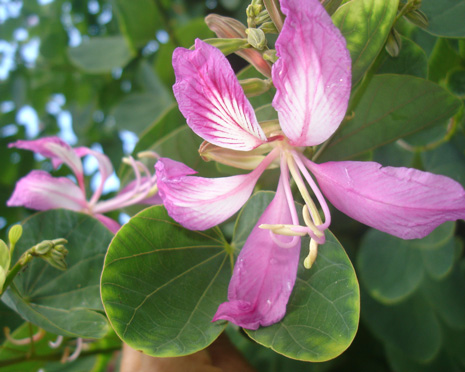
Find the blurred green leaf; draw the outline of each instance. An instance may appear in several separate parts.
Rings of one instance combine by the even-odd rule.
[[[156,31],[161,28],[160,26],[162,21],[155,2],[154,0],[139,0],[135,1],[119,0],[113,0],[117,17],[119,22],[121,31],[127,37],[132,48],[136,50],[144,46],[149,40],[154,40]]]
[[[363,153],[406,136],[436,125],[443,124],[458,111],[462,104],[457,98],[441,87],[429,81],[411,76],[385,74],[387,75],[375,75],[360,100],[351,119],[344,121],[320,157],[319,161],[341,160],[355,157]]]
[[[334,23],[341,31],[347,42],[347,46],[350,52],[352,60],[352,85],[357,84],[375,60],[384,45],[393,24],[397,11],[399,0],[374,1],[370,0],[351,0],[339,7],[332,17]]]
[[[461,0],[422,0],[421,5],[421,9],[427,16],[429,23],[428,27],[426,30],[434,35],[448,37],[465,37],[465,24],[463,21],[465,17],[465,1]]]
[[[112,235],[99,221],[87,215],[65,210],[52,210],[33,215],[23,225],[23,236],[16,246],[12,262],[16,262],[20,255],[32,246],[45,239],[50,240],[61,237],[67,239],[66,247],[69,252],[66,258],[68,269],[62,272],[52,267],[42,260],[36,258],[30,263],[25,271],[17,276],[10,287],[3,296],[2,300],[25,319],[50,332],[61,335],[73,337],[100,338],[108,331],[108,325],[105,317],[99,313],[103,310],[100,298],[99,282],[104,256]]]
[[[432,360],[438,353],[440,349],[442,341],[440,324],[434,312],[426,301],[418,292],[408,298],[404,301],[394,305],[386,306],[379,303],[362,290],[362,319],[379,340],[388,345],[394,345],[401,350],[413,360],[419,362],[426,362]]]
[[[132,93],[125,97],[113,110],[111,114],[118,129],[124,129],[139,133],[143,131],[153,123],[154,123],[163,111],[172,104],[172,98],[165,92],[161,91],[158,93]]]
[[[192,231],[185,229],[169,218],[163,206],[156,206],[147,209],[136,215],[118,232],[109,248],[106,258],[101,282],[102,298],[108,318],[121,339],[133,348],[153,356],[176,356],[189,354],[205,348],[217,338],[224,328],[224,324],[211,322],[219,304],[225,300],[231,272],[230,257],[226,251],[224,238],[215,230],[201,231]]]
[[[319,362],[331,359],[342,353],[351,343],[358,327],[359,315],[359,291],[357,279],[353,268],[343,248],[333,235],[327,230],[326,235],[326,243],[320,247],[317,260],[309,271],[303,267],[303,261],[308,253],[308,239],[302,239],[302,245],[299,269],[296,282],[287,307],[286,315],[282,321],[267,327],[262,327],[255,331],[246,330],[247,334],[258,343],[270,348],[279,353],[293,359]],[[275,194],[271,192],[258,192],[250,199],[240,213],[234,230],[233,245],[240,249],[262,213]]]
[[[123,67],[134,57],[123,36],[110,36],[108,37],[96,37],[85,40],[79,46],[68,49],[68,55],[73,64],[87,73],[94,74],[109,73],[114,69]]]
[[[435,82],[439,82],[445,79],[449,71],[456,68],[460,67],[461,63],[461,59],[456,50],[452,46],[450,40],[444,39],[437,39],[433,50],[430,56],[429,60],[429,64],[428,79]]]
[[[461,68],[462,69],[458,69],[451,71],[449,71],[447,75],[447,88],[457,96],[462,99],[465,99],[465,69]]]

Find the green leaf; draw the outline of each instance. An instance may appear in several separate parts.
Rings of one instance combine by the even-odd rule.
[[[118,129],[124,129],[132,131],[138,134],[143,131],[153,123],[167,107],[173,103],[172,97],[162,90],[158,93],[132,93],[127,96],[113,109],[112,114],[115,124]]]
[[[299,268],[296,283],[288,303],[286,315],[282,321],[270,326],[260,328],[256,331],[246,330],[247,334],[258,343],[270,348],[279,353],[294,359],[319,362],[331,359],[342,353],[351,343],[357,330],[359,317],[359,291],[357,279],[353,268],[343,248],[333,235],[327,230],[326,235],[326,243],[320,247],[317,260],[309,271],[303,267],[303,261],[308,253],[308,239],[303,239]],[[262,213],[275,194],[271,192],[259,192],[250,199],[239,215],[234,232],[233,241],[233,246],[240,249]]]
[[[24,320],[16,313],[8,307],[2,302],[0,300],[0,343],[4,342],[5,338],[3,330],[7,326],[12,332],[19,326],[24,323]]]
[[[404,301],[394,305],[386,306],[379,303],[362,290],[362,319],[379,340],[388,345],[394,345],[415,361],[420,362],[426,362],[434,358],[438,353],[440,349],[442,341],[440,324],[434,312],[424,298],[417,292]]]
[[[426,54],[421,47],[406,37],[401,36],[402,46],[399,55],[396,57],[391,57],[388,53],[384,52],[377,71],[378,74],[384,74],[389,73],[410,75],[422,78],[427,78],[428,62]]]
[[[110,73],[115,68],[122,68],[134,57],[124,38],[120,36],[110,36],[108,37],[94,37],[88,40],[83,41],[79,46],[68,49],[68,54],[71,62],[79,68],[90,74]]]
[[[457,96],[462,99],[465,99],[465,69],[461,68],[462,69],[457,69],[449,72],[447,75],[447,88]]]
[[[341,160],[355,157],[373,149],[432,126],[443,124],[458,111],[462,104],[459,100],[444,89],[436,84],[429,81],[411,76],[386,74],[374,76],[357,106],[352,119],[344,121],[320,157],[320,161]]]
[[[4,241],[0,239],[0,268],[4,269],[4,270],[8,271],[9,267],[10,259],[10,252],[8,247]],[[0,280],[0,292],[1,290],[1,284],[2,282]]]
[[[171,219],[162,206],[155,206],[145,210],[135,216],[119,230],[108,250],[101,281],[102,298],[107,315],[114,329],[122,340],[133,348],[153,356],[176,356],[189,354],[205,348],[215,340],[224,328],[224,324],[211,322],[219,304],[226,299],[227,288],[231,273],[230,255],[226,251],[224,238],[216,230],[200,231],[192,231],[185,229]]]
[[[384,45],[393,24],[398,8],[398,0],[372,1],[374,0],[351,0],[342,5],[332,16],[333,22],[341,31],[347,42],[347,46],[350,52],[352,60],[352,85],[357,84],[375,60]]]
[[[136,50],[144,46],[149,41],[155,39],[155,33],[160,27],[162,21],[161,19],[155,3],[153,0],[139,0],[135,1],[119,0],[113,0],[117,17],[119,22],[121,31],[127,37],[132,48]]]
[[[24,231],[21,239],[16,246],[14,254],[14,262],[18,259],[20,255],[32,246],[43,240],[51,240],[57,238],[64,238],[68,240],[66,247],[69,252],[66,258],[68,269],[62,272],[52,267],[40,259],[33,259],[25,271],[16,277],[12,285],[3,296],[2,300],[25,319],[50,332],[61,335],[72,337],[100,338],[108,331],[108,325],[104,316],[99,313],[103,310],[99,290],[99,280],[105,252],[112,235],[99,221],[87,215],[65,210],[52,210],[34,215],[23,224]]]
[[[434,35],[448,37],[465,37],[465,23],[463,22],[465,14],[465,0],[422,0],[421,9],[427,16],[429,23],[427,31]]]

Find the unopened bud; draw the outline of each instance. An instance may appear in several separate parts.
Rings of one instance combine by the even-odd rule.
[[[268,91],[272,85],[271,80],[265,80],[257,78],[251,78],[249,79],[239,80],[241,86],[243,89],[247,97],[252,97],[260,95]]]
[[[232,18],[222,16],[214,14],[209,14],[205,19],[205,21],[210,30],[212,30],[216,34],[218,38],[246,38],[245,28],[247,27],[237,20]]]
[[[254,48],[259,50],[263,50],[266,46],[267,42],[265,34],[261,29],[251,28],[250,28],[245,31],[248,37],[247,40],[250,45]]]
[[[10,259],[10,251],[8,247],[4,241],[0,239],[0,268],[7,270],[9,269]],[[0,287],[1,289],[1,285]]]
[[[0,292],[1,294],[3,290],[3,286],[5,282],[7,274],[7,270],[0,266]]]
[[[278,33],[278,31],[274,23],[272,22],[264,22],[260,27],[260,28],[265,34],[270,33],[274,34]]]
[[[249,44],[248,40],[244,39],[236,38],[213,38],[209,39],[202,40],[205,42],[221,50],[224,55],[228,55],[233,53],[243,48],[247,48]],[[191,49],[195,49],[192,46]]]
[[[49,240],[45,240],[32,247],[31,253],[34,255],[38,255],[37,256],[46,254],[52,249],[54,245],[52,241]]]
[[[23,229],[21,225],[17,224],[18,225],[14,225],[10,228],[8,236],[9,238],[10,246],[13,245],[14,247],[21,237],[23,232]]]
[[[388,37],[385,48],[388,53],[391,57],[396,57],[399,55],[401,47],[402,47],[402,40],[400,34],[394,29],[392,29]]]
[[[266,50],[263,54],[263,59],[272,63],[274,63],[276,62],[278,58],[276,55],[276,50],[272,49],[268,50]]]
[[[405,16],[410,22],[419,27],[424,29],[428,27],[429,22],[427,17],[425,13],[418,9],[416,9],[406,13]]]

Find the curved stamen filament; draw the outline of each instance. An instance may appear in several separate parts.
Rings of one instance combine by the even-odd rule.
[[[302,178],[297,168],[296,169],[295,155],[291,157],[288,157],[288,161],[289,169],[304,200],[311,213],[313,221],[306,221],[307,226],[308,226],[318,238],[324,235],[317,225],[322,225],[321,218],[317,209],[306,188]]]
[[[310,269],[315,261],[317,256],[318,250],[318,244],[315,240],[311,239],[310,241],[309,252],[308,256],[306,257],[304,261],[304,265],[306,269]]]
[[[294,158],[299,169],[312,189],[324,213],[325,221],[323,224],[318,224],[317,227],[322,231],[328,228],[331,222],[331,217],[329,209],[325,199],[309,173],[304,163],[309,160],[297,153]],[[319,217],[319,213],[317,211],[318,215]]]
[[[295,246],[299,237],[294,235],[290,241],[288,242],[284,242],[276,236],[276,235],[273,230],[269,230],[270,236],[273,241],[279,246],[282,248],[287,248],[287,249],[291,248]]]

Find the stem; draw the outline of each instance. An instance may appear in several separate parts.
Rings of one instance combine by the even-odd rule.
[[[1,292],[0,291],[0,295],[4,293],[18,273],[24,267],[32,260],[33,256],[31,255],[30,255],[29,251],[26,251],[20,258],[15,265],[14,265],[12,269],[10,269],[8,273]]]
[[[35,355],[29,356],[25,355],[20,357],[0,361],[0,368],[20,363],[32,361],[56,361],[61,360],[62,356],[62,352],[60,351],[55,353],[46,355]],[[114,347],[102,349],[98,349],[89,351],[84,351],[80,354],[82,357],[100,354],[112,353],[113,352],[121,349],[121,345],[117,347]]]

